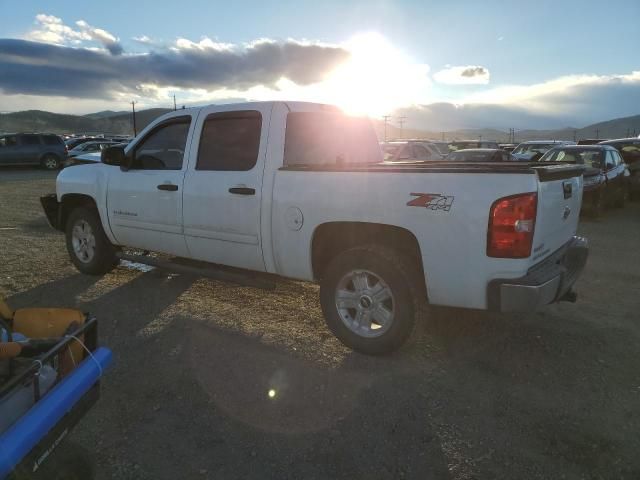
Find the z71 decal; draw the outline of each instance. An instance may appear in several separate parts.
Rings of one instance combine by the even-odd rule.
[[[454,196],[448,196],[440,194],[418,193],[410,193],[411,196],[418,197],[407,202],[407,206],[411,206],[422,207],[433,210],[443,210],[447,212],[450,210],[454,201]]]

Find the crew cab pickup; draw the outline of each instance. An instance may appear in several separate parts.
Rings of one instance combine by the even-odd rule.
[[[56,193],[42,198],[43,208],[52,226],[66,233],[67,250],[79,272],[102,275],[116,266],[120,248],[130,247],[252,271],[320,283],[320,303],[328,326],[343,343],[360,352],[376,354],[389,352],[399,347],[411,333],[419,307],[424,304],[504,311],[529,311],[563,299],[576,300],[572,286],[585,265],[588,249],[586,240],[576,236],[583,189],[582,166],[572,165],[533,165],[522,163],[477,163],[438,161],[393,164],[384,161],[374,130],[367,119],[352,118],[327,105],[297,102],[259,102],[185,109],[167,114],[152,122],[127,148],[113,147],[103,151],[101,163],[64,169],[57,177]]]

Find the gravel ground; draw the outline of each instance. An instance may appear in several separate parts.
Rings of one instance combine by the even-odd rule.
[[[282,280],[274,293],[194,277],[120,267],[102,278],[79,275],[68,262],[62,236],[48,228],[37,197],[54,190],[55,175],[39,170],[0,170],[0,288],[13,306],[76,306],[99,316],[102,342],[113,349],[117,361],[103,382],[103,398],[71,435],[94,453],[98,479],[357,478],[478,479],[597,479],[640,478],[640,248],[640,203],[609,211],[602,221],[583,221],[579,230],[591,240],[591,258],[578,286],[579,303],[551,305],[542,312],[510,316],[432,307],[407,346],[392,357],[372,358],[352,353],[335,340],[323,323],[315,286]]]

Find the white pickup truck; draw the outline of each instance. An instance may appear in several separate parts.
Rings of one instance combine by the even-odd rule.
[[[377,354],[393,351],[405,341],[413,329],[417,308],[421,303],[498,311],[529,311],[559,300],[576,301],[572,286],[585,265],[588,249],[586,240],[576,236],[583,189],[582,167],[562,165],[532,165],[520,163],[465,163],[445,162],[385,163],[375,134],[368,120],[348,117],[331,106],[298,102],[258,102],[185,109],[167,114],[154,121],[125,149],[114,147],[103,151],[102,163],[70,167],[58,174],[56,192],[40,199],[51,226],[66,233],[68,252],[77,269],[86,274],[104,274],[116,266],[125,246],[245,270],[320,283],[320,302],[329,327],[344,344],[362,353]]]

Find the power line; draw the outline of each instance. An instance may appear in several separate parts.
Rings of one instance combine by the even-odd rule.
[[[389,115],[385,115],[383,116],[384,124],[384,140],[386,143],[387,139],[387,128],[388,120],[392,117]]]
[[[402,116],[398,117],[398,122],[400,126],[400,138],[403,138],[403,126],[405,122],[407,117],[405,116]]]
[[[131,102],[132,107],[133,127],[134,133],[134,137],[137,136],[136,119],[135,103],[138,103],[134,100],[132,101]]]

